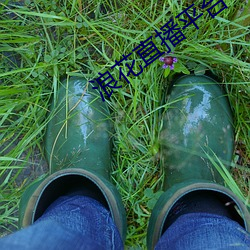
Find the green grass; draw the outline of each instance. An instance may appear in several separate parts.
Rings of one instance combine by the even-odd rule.
[[[150,36],[173,16],[177,15],[190,5],[189,1],[164,1],[146,0],[124,1],[94,0],[90,1],[76,0],[25,0],[26,6],[14,5],[15,1],[2,0],[0,4],[0,145],[0,231],[4,234],[15,228],[20,195],[31,180],[27,178],[20,180],[18,177],[28,164],[37,169],[40,161],[34,161],[38,151],[39,158],[43,158],[43,137],[46,125],[49,101],[56,93],[60,80],[73,75],[80,75],[90,79],[110,69],[114,62],[132,51],[135,46]],[[159,164],[159,133],[161,125],[160,113],[168,108],[168,104],[163,102],[165,90],[173,76],[173,71],[165,78],[161,63],[157,60],[145,69],[139,77],[129,77],[130,85],[122,80],[122,88],[114,91],[110,101],[106,101],[111,109],[114,122],[113,179],[122,196],[127,213],[128,229],[126,245],[131,247],[144,249],[147,224],[156,196],[160,194],[162,179],[162,170]],[[210,70],[218,77],[227,91],[233,111],[235,124],[235,153],[232,174],[240,190],[240,194],[248,203],[250,196],[250,79],[249,26],[250,13],[243,0],[224,1],[229,7],[213,19],[205,11],[203,16],[196,21],[199,31],[192,24],[183,31],[187,38],[174,48],[174,54],[182,65],[182,70],[197,71]],[[136,58],[135,71],[139,72],[139,66],[142,61],[134,52],[129,58],[128,63]],[[227,185],[238,192],[233,180],[226,175]],[[158,38],[153,40],[161,51],[167,51]],[[111,71],[114,77],[119,78],[119,70],[117,66]],[[179,25],[183,26],[182,22],[176,21]],[[196,6],[203,1],[196,1]],[[155,197],[151,192],[157,192]],[[9,224],[14,226],[10,230]],[[126,68],[124,63],[122,69]]]

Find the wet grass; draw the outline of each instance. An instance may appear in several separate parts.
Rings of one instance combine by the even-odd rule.
[[[109,69],[115,78],[119,78],[119,67],[109,68],[124,55],[131,53],[134,47],[152,35],[163,25],[190,5],[192,1],[156,1],[152,0],[118,1],[47,0],[25,1],[25,6],[19,1],[4,0],[0,4],[0,139],[0,227],[3,234],[15,229],[20,195],[31,180],[29,174],[18,180],[28,164],[38,169],[40,161],[34,162],[34,152],[39,150],[41,159],[43,155],[43,137],[47,121],[46,117],[50,98],[55,95],[60,81],[68,76],[80,75],[90,80]],[[152,208],[160,192],[163,178],[161,166],[159,164],[159,133],[161,125],[160,112],[168,108],[168,104],[163,102],[165,90],[168,86],[175,72],[164,72],[160,62],[157,60],[143,70],[142,75],[128,77],[130,84],[121,79],[122,88],[115,90],[110,100],[106,100],[112,112],[115,128],[113,158],[113,179],[122,196],[126,208],[128,224],[127,246],[135,248],[145,248],[146,229]],[[227,91],[234,115],[235,129],[235,151],[232,172],[233,180],[226,182],[235,190],[235,180],[243,198],[248,204],[250,196],[250,122],[250,90],[249,23],[250,15],[247,11],[246,1],[224,1],[228,7],[213,19],[206,11],[199,9],[199,13],[205,13],[196,22],[199,29],[190,24],[183,32],[187,38],[172,49],[180,64],[175,71],[192,72],[199,74],[209,71],[216,75]],[[135,58],[135,72],[139,72],[142,60],[133,52],[126,63],[131,63]],[[160,51],[167,51],[160,39],[153,39]],[[183,27],[183,22],[176,20],[176,23]],[[195,5],[199,6],[202,1],[196,1]],[[121,68],[126,69],[124,61]]]

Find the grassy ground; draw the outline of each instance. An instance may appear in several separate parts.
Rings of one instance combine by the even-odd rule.
[[[0,7],[0,156],[0,228],[3,235],[16,227],[19,198],[28,183],[46,170],[46,165],[39,172],[43,159],[43,136],[47,121],[46,116],[50,97],[56,92],[60,80],[72,75],[81,75],[91,79],[108,70],[123,55],[129,54],[136,45],[149,37],[172,17],[177,15],[190,5],[193,1],[166,1],[144,0],[124,1],[94,0],[90,1],[76,0],[26,0],[24,6],[18,1],[1,0]],[[122,88],[115,90],[108,104],[112,112],[115,126],[113,160],[113,179],[122,196],[127,211],[128,229],[126,245],[135,248],[145,248],[146,229],[151,210],[159,194],[162,182],[162,171],[159,162],[159,145],[158,140],[160,124],[160,111],[168,108],[168,104],[162,103],[164,92],[175,72],[164,72],[158,59],[147,67],[140,76],[128,78],[131,83],[122,82]],[[234,115],[235,127],[235,152],[232,173],[248,205],[250,197],[250,81],[249,34],[249,3],[242,0],[224,0],[228,7],[213,19],[206,11],[199,8],[198,13],[205,13],[196,21],[199,31],[192,24],[183,31],[186,38],[172,50],[180,63],[176,71],[202,73],[209,70],[218,76],[227,91]],[[138,73],[141,60],[134,52],[128,60],[136,59],[135,67]],[[153,39],[160,51],[167,51],[159,39]],[[119,68],[114,68],[111,72],[114,77],[119,78]],[[233,179],[227,183],[233,188],[234,184]],[[199,6],[203,1],[195,1],[195,5]],[[183,22],[176,20],[182,28]],[[31,170],[27,172],[27,165]]]

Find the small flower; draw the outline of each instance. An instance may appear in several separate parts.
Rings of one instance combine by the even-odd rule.
[[[171,71],[172,70],[174,69],[174,64],[178,61],[177,58],[170,56],[166,55],[165,57],[161,57],[158,59],[162,62],[164,62],[163,66],[161,67],[165,69],[169,67]]]

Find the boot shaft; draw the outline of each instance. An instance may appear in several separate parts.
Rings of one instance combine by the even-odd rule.
[[[47,126],[45,138],[45,154],[50,167],[51,173],[67,168],[83,168],[95,171],[109,179],[109,171],[111,164],[111,147],[112,125],[109,111],[106,105],[102,102],[97,93],[84,78],[74,77],[69,80],[63,82],[59,89],[55,100],[53,100],[50,109],[51,119]]]
[[[221,88],[213,79],[203,76],[186,76],[177,80],[173,86],[168,100],[169,106],[166,112],[163,116],[163,127],[160,135],[161,151],[161,164],[165,169],[166,175],[164,185],[165,190],[177,183],[191,179],[199,179],[211,181],[223,184],[222,178],[212,165],[206,154],[212,156],[214,152],[221,161],[229,168],[232,158],[234,145],[234,136],[232,114],[227,98]]]

